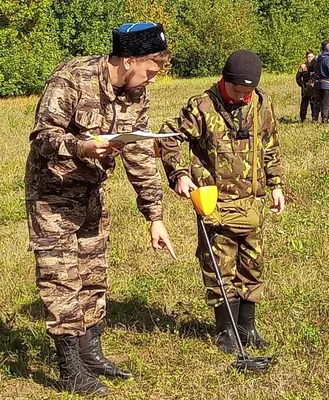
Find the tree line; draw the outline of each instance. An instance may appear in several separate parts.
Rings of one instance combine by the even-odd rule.
[[[321,40],[329,39],[327,16],[326,12],[329,7],[329,0],[76,0],[1,0],[0,5],[0,96],[10,96],[40,93],[48,76],[59,62],[78,56],[109,53],[111,49],[112,29],[125,22],[152,21],[160,22],[164,25],[172,55],[171,62],[167,69],[168,74],[181,77],[190,77],[220,74],[223,65],[228,55],[234,50],[243,48],[255,51],[262,59],[264,68],[273,72],[292,72],[302,60],[306,50],[311,47],[318,53]]]

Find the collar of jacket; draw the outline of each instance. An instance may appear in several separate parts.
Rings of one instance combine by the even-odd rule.
[[[216,111],[223,117],[225,121],[231,129],[235,132],[239,128],[234,116],[242,106],[241,104],[229,104],[225,102],[219,89],[218,83],[214,83],[209,90],[206,90],[206,92],[212,101]],[[261,92],[257,87],[255,91],[258,97],[258,108],[260,109],[262,102],[263,102]],[[251,101],[245,105],[247,109],[247,113],[249,112],[251,105]]]
[[[231,105],[225,102],[221,93],[219,89],[219,87],[218,83],[214,83],[210,89],[206,91],[213,103],[216,111],[222,116],[230,128],[236,131],[237,127],[236,129],[233,116],[231,112],[241,107],[241,105]]]
[[[111,82],[110,76],[109,65],[109,55],[102,57],[101,56],[98,67],[99,75],[99,83],[106,96],[111,100],[109,101],[114,101],[116,98]]]

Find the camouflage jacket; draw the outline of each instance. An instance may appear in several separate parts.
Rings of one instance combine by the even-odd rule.
[[[149,107],[149,91],[145,89],[137,96],[130,98],[125,93],[115,96],[111,82],[108,65],[108,56],[103,57],[92,57],[76,58],[58,67],[50,77],[37,107],[35,126],[30,136],[31,148],[27,163],[26,176],[27,200],[41,200],[46,196],[58,194],[63,197],[82,198],[86,195],[88,185],[100,185],[107,177],[107,172],[114,169],[115,163],[114,158],[108,157],[101,163],[97,160],[85,158],[81,151],[81,144],[88,133],[99,135],[103,133],[125,133],[137,130],[149,130],[149,122],[147,114]],[[126,173],[137,194],[137,205],[147,220],[162,220],[162,194],[161,179],[155,163],[153,140],[146,140],[124,146],[121,154]]]
[[[217,83],[202,95],[191,98],[186,106],[182,109],[178,118],[166,121],[161,131],[180,131],[182,135],[160,141],[162,161],[171,186],[173,188],[177,178],[182,175],[190,175],[195,183],[199,186],[216,184],[219,190],[219,201],[227,201],[247,197],[252,194],[253,123],[253,107],[252,102],[244,106],[224,105]],[[282,176],[280,164],[279,145],[276,122],[271,100],[265,93],[257,89],[258,115],[258,135],[257,196],[264,196],[266,185],[272,188],[279,188],[282,184]],[[185,141],[189,141],[191,163],[186,162],[181,145]],[[246,139],[237,139],[237,132],[239,128],[247,128],[250,133],[250,137]]]

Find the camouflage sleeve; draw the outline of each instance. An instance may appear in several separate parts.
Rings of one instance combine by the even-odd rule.
[[[283,179],[280,160],[279,142],[278,135],[276,119],[274,111],[273,105],[269,97],[269,108],[265,111],[266,113],[264,120],[264,127],[268,136],[267,144],[265,148],[265,168],[266,180],[267,186],[272,189],[281,188],[283,184]]]
[[[30,137],[34,149],[45,158],[50,159],[58,155],[65,157],[82,157],[80,145],[81,141],[68,131],[68,127],[77,104],[78,100],[78,93],[71,79],[63,75],[55,74],[50,78],[40,99],[37,107],[35,119],[35,125]]]
[[[174,137],[159,140],[160,153],[163,165],[171,188],[174,188],[176,181],[180,176],[185,175],[190,176],[189,171],[189,164],[191,163],[186,161],[183,153],[182,144],[187,141],[188,142],[197,141],[201,136],[205,128],[205,120],[199,111],[197,99],[193,98],[188,103],[180,112],[178,117],[165,121],[159,132],[169,133],[172,132],[180,132],[181,135]]]
[[[157,168],[154,150],[154,140],[142,140],[135,143],[127,144],[122,151],[122,159],[128,178],[134,189],[137,195],[137,204],[138,208],[147,220],[151,221],[162,220],[163,216],[162,202],[163,194],[160,174]],[[137,122],[134,127],[134,130],[138,130],[149,131],[149,121],[148,114],[150,98],[147,92],[144,104]]]

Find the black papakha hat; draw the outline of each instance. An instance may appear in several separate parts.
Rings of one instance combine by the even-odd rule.
[[[242,85],[253,87],[257,86],[259,82],[261,74],[261,61],[258,56],[254,53],[250,51],[246,50],[239,50],[232,53],[228,58],[222,71],[223,77],[225,81],[233,84]]]
[[[167,49],[167,44],[163,27],[160,23],[147,22],[149,23],[127,23],[112,31],[113,37],[113,49],[112,54],[119,57],[142,56],[163,51]]]

